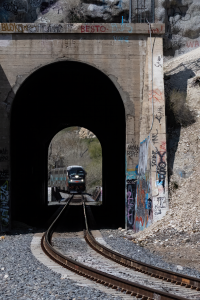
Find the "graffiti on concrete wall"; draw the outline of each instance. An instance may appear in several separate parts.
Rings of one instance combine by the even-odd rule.
[[[127,145],[127,156],[132,159],[134,157],[138,157],[139,151],[139,147],[133,139],[132,139],[131,143]]]
[[[145,174],[147,175],[140,176],[137,182],[137,187],[136,191],[137,193],[136,198],[135,215],[135,219],[134,230],[137,232],[149,226],[153,221],[153,209],[151,193],[151,186],[149,176],[149,174]]]
[[[0,180],[0,221],[1,231],[3,231],[9,228],[9,189],[8,180],[4,181]]]
[[[156,63],[154,65],[157,67],[161,67],[162,69],[163,65],[163,59],[162,55],[158,55]]]
[[[162,213],[162,209],[165,208],[166,208],[166,197],[157,197],[156,202],[154,209],[154,214],[157,215],[161,214]]]
[[[127,198],[126,205],[126,221],[127,227],[128,229],[132,229],[134,228],[135,212],[135,207],[136,191],[136,187],[138,171],[138,166],[134,167],[136,168],[131,169],[127,169],[126,174],[126,200]]]
[[[129,41],[129,36],[113,36],[113,37],[115,41],[126,42],[128,43]]]
[[[159,103],[163,101],[164,100],[163,95],[163,93],[157,88],[158,89],[154,89],[152,93],[152,89],[150,92],[149,90],[149,100],[152,101],[152,96],[154,101]]]
[[[155,118],[158,120],[159,124],[161,120],[164,115],[163,110],[165,109],[161,106],[159,106],[157,110],[157,112],[155,116]]]
[[[127,229],[133,229],[134,225],[135,211],[135,206],[136,188],[136,180],[132,179],[127,179],[126,183],[127,183],[127,217]]]
[[[153,209],[151,193],[151,183],[149,170],[151,165],[147,165],[151,162],[148,159],[150,137],[148,136],[145,140],[140,143],[139,157],[138,174],[136,192],[135,214],[135,218],[134,229],[137,232],[147,227],[152,223],[153,219]],[[157,137],[155,135],[154,139],[156,143],[157,141]]]
[[[138,165],[133,169],[127,169],[126,174],[126,179],[131,179],[129,180],[133,179],[137,179],[138,171]]]
[[[164,215],[168,208],[167,199],[167,194],[168,190],[167,185],[167,176],[166,145],[166,141],[159,141],[159,146],[155,147],[154,151],[152,149],[151,166],[155,168],[154,169],[156,174],[155,183],[155,190],[152,204],[153,208],[154,221],[158,220]]]
[[[165,158],[166,152],[160,153],[162,152],[157,151],[158,157],[159,155],[160,161],[159,161],[157,166],[157,170],[159,181],[160,184],[161,182],[163,187],[165,190],[165,186],[166,170],[166,163]]]
[[[152,150],[152,157],[151,161],[152,167],[156,166],[157,164],[157,148],[154,150]]]
[[[144,175],[146,171],[147,167],[148,157],[148,153],[149,139],[149,135],[145,140],[140,143],[139,157],[139,161],[138,170],[139,175]]]
[[[159,143],[158,142],[158,131],[156,128],[156,133],[152,133],[152,140],[153,144]]]

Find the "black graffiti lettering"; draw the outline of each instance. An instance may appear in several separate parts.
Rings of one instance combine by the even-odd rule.
[[[60,24],[53,25],[49,24],[50,25],[41,25],[42,31],[46,33],[59,33],[63,31],[63,26]]]
[[[158,108],[158,112],[155,117],[159,122],[159,124],[163,116],[163,107],[161,106],[159,107]]]
[[[3,184],[1,182],[0,189],[0,219],[1,231],[4,227],[5,229],[9,227],[9,196],[8,185],[8,181],[4,181]]]
[[[159,55],[155,64],[153,64],[157,67],[161,67],[162,69],[162,56]]]
[[[162,182],[163,188],[165,188],[165,184],[166,172],[166,163],[163,159],[166,153],[166,150],[162,155],[158,150],[157,153],[158,154],[160,158],[160,162],[159,162],[157,167],[157,171],[159,178],[159,183]]]
[[[136,187],[136,181],[131,180],[127,180],[127,221],[128,229],[133,229],[134,224],[135,210],[135,205]]]
[[[152,206],[152,200],[150,197],[147,201],[147,205],[146,209],[150,210],[149,211],[149,215],[150,217]]]
[[[164,197],[157,197],[157,204],[155,205],[154,214],[156,215],[161,214],[161,210],[162,208],[166,208],[166,198]]]
[[[137,157],[139,153],[139,146],[132,140],[130,144],[128,144],[127,148],[128,152],[127,150],[127,154],[131,159],[134,155],[134,157]]]
[[[158,130],[156,129],[157,132],[156,133],[152,133],[152,140],[153,144],[154,144],[158,143]]]
[[[159,204],[161,208],[165,208],[166,206],[165,207],[165,202],[166,198],[164,197],[157,197],[158,204]]]
[[[156,158],[157,152],[158,151],[156,147],[156,151],[152,150],[152,167],[155,166],[156,166],[156,160],[157,162]]]

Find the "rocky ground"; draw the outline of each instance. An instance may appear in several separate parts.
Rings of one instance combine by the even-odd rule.
[[[158,230],[154,225],[154,229],[151,227],[141,233],[134,234],[132,230],[127,231],[123,229],[115,230],[100,230],[106,242],[114,249],[125,255],[137,260],[162,268],[200,278],[200,265],[197,264],[198,254],[198,244],[194,241],[198,241],[198,237],[195,233],[191,238],[183,234],[181,235],[174,230],[165,230],[167,231]]]
[[[200,299],[200,293],[195,292],[192,296],[191,294],[186,295],[186,291],[184,287],[179,287],[170,283],[153,278],[145,274],[143,274],[120,265],[106,258],[92,249],[85,241],[83,231],[79,232],[73,232],[73,234],[69,234],[68,232],[54,234],[52,239],[53,245],[59,252],[83,264],[109,274],[144,285],[151,288],[158,289],[162,291],[175,294],[181,297],[184,292],[185,294],[185,298],[190,299]],[[107,242],[106,248],[108,244],[113,249],[128,256],[141,261],[167,269],[180,272],[199,277],[200,273],[188,268],[183,268],[174,264],[168,264],[159,256],[145,249],[143,249],[138,245],[124,239],[121,235],[121,231],[113,230],[100,230],[104,237],[104,239],[100,238],[102,243]]]
[[[35,232],[43,232],[45,229],[37,230],[28,226],[24,226],[20,223],[16,223],[15,228],[8,234],[0,237],[0,287],[1,291],[0,296],[0,300],[13,299],[28,300],[37,299],[41,300],[50,299],[64,300],[93,299],[118,300],[122,297],[113,297],[93,288],[81,286],[77,286],[74,281],[65,278],[49,269],[38,261],[32,254],[30,246],[33,236]],[[171,231],[168,230],[164,232],[155,228],[150,228],[151,232],[145,238],[143,233],[143,237],[133,234],[133,232],[120,229],[118,230],[102,229],[101,232],[107,244],[117,251],[133,258],[159,267],[186,274],[200,278],[200,274],[198,266],[194,259],[198,252],[198,239],[200,235],[197,231],[189,236],[184,233],[179,233],[172,226]],[[79,234],[72,233],[67,239],[72,242],[68,246],[68,250],[72,252],[74,248],[78,251],[85,249],[85,243],[79,247],[80,239]],[[57,241],[66,247],[66,242],[61,235]],[[180,246],[179,250],[174,250],[176,242],[176,248]],[[189,262],[192,255],[193,261]]]
[[[38,261],[32,254],[30,247],[34,232],[37,232],[33,228],[25,227],[20,227],[20,228],[13,230],[8,234],[0,238],[0,299],[3,300],[34,300],[32,299],[43,300],[47,299],[56,300],[87,300],[91,299],[120,300],[121,298],[115,298],[93,288],[87,287],[79,286],[73,281],[66,278],[63,278],[58,274],[49,269]],[[40,232],[44,232],[42,228]]]

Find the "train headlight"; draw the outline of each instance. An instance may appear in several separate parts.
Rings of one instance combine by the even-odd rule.
[[[75,175],[75,178],[79,178],[79,175]]]
[[[82,182],[84,182],[84,179],[81,179]]]
[[[69,182],[73,182],[72,178],[70,181],[69,179]]]

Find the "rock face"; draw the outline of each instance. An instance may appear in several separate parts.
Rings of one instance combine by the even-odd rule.
[[[4,2],[2,1],[0,5],[0,23],[11,22],[50,22],[54,23],[71,22],[121,22],[123,15],[124,21],[128,20],[129,8],[129,0],[59,0],[20,0],[16,1],[6,0]]]
[[[200,31],[200,0],[158,0],[156,4],[155,11],[155,22],[161,22],[166,24],[166,33],[164,39],[164,49],[165,59],[169,59],[176,56],[186,53],[200,46],[200,39],[199,35]]]
[[[20,0],[16,1],[7,0],[1,1],[0,8],[0,23],[11,22],[32,22],[59,23],[68,22],[75,23],[79,22],[114,23],[121,23],[123,18],[123,22],[128,22],[129,18],[129,0]],[[166,33],[164,37],[164,49],[165,61],[190,51],[200,46],[200,0],[140,0],[138,1],[132,0],[132,8],[131,10],[132,22],[157,22],[166,24]]]

